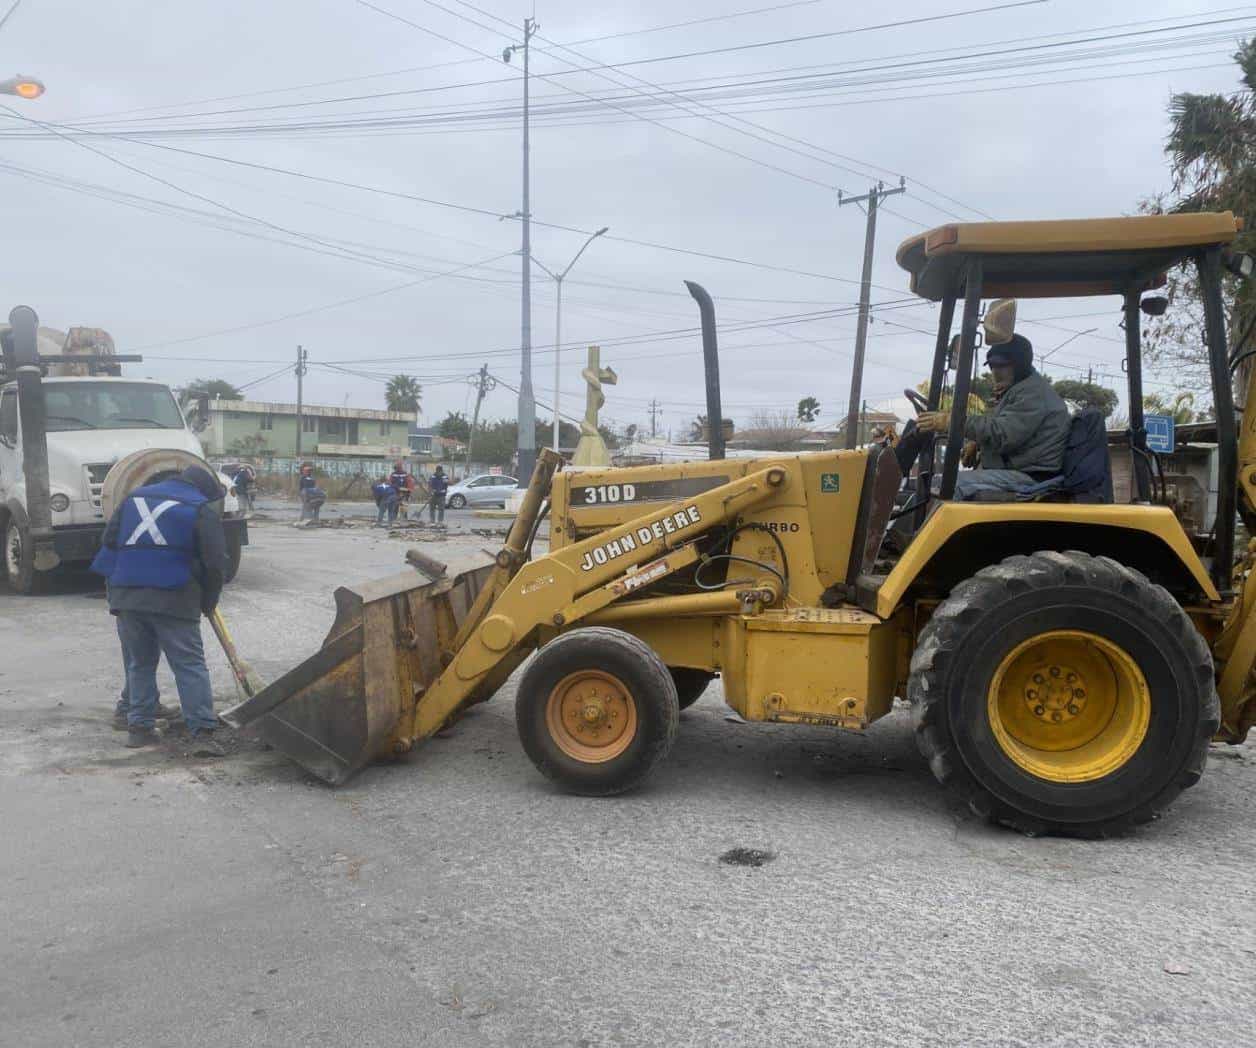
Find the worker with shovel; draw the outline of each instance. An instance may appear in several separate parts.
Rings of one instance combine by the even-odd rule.
[[[155,723],[158,700],[156,669],[163,653],[175,677],[185,723],[192,734],[191,756],[222,757],[226,753],[214,735],[216,725],[211,684],[200,633],[199,616],[214,613],[224,581],[226,546],[221,518],[214,507],[226,494],[213,475],[202,466],[191,466],[174,478],[134,490],[112,515],[92,570],[106,578],[110,612],[116,616],[125,659],[129,702],[127,747],[136,748],[158,742]]]

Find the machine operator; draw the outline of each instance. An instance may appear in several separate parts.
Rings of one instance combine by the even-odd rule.
[[[978,467],[958,474],[955,492],[956,500],[974,499],[982,491],[1018,491],[1061,473],[1071,421],[1067,406],[1045,377],[1033,367],[1033,345],[1024,336],[1012,333],[1015,319],[1015,300],[1003,300],[991,305],[984,325],[989,349],[985,358],[994,382],[995,404],[986,414],[967,414],[964,431],[963,465]],[[950,410],[920,413],[915,431],[905,432],[895,451],[905,476],[926,442],[950,430]]]

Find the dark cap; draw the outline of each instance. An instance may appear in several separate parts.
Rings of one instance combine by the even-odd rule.
[[[1032,343],[1022,335],[1015,334],[1009,341],[997,344],[989,347],[986,358],[987,365],[1005,365],[1010,364],[1018,368],[1023,367],[1027,368],[1032,365],[1033,357]]]

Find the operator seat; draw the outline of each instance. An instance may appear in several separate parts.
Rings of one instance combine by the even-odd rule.
[[[983,502],[1050,501],[1077,503],[1110,503],[1114,502],[1111,469],[1104,415],[1095,408],[1085,408],[1072,417],[1061,473],[1057,476],[1024,487],[1015,491],[980,492],[970,501]]]

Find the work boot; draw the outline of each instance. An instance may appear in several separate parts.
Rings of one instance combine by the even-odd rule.
[[[210,729],[195,733],[192,737],[191,746],[188,752],[191,757],[226,757],[226,752],[223,746],[214,736],[214,731]]]
[[[125,744],[127,748],[140,748],[157,744],[161,739],[155,728],[131,727],[128,730],[128,737]]]
[[[182,713],[180,708],[167,706],[158,702],[154,715],[156,719],[177,723],[182,721]],[[126,709],[115,708],[114,714],[111,722],[113,730],[120,731],[129,731],[128,713]]]

